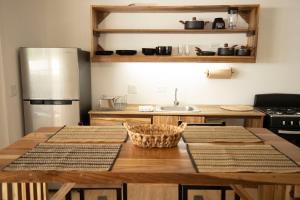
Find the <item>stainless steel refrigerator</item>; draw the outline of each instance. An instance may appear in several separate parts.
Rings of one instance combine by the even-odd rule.
[[[25,134],[33,131],[41,127],[86,124],[87,126],[89,119],[88,112],[91,108],[91,83],[90,60],[89,52],[83,51],[76,48],[20,48],[21,80],[22,78],[23,105],[25,130]]]

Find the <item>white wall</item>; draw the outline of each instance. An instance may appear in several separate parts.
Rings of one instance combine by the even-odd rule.
[[[1,87],[0,104],[1,112],[1,121],[5,121],[4,129],[1,128],[1,140],[3,140],[4,145],[8,142],[13,143],[23,135],[23,128],[21,96],[20,80],[19,75],[18,52],[18,48],[22,46],[39,46],[43,45],[43,41],[44,35],[41,28],[43,23],[39,7],[35,0],[20,1],[14,0],[0,0],[0,26],[1,46],[2,48],[1,55],[3,67],[1,66],[1,72],[2,78],[0,81]]]
[[[258,55],[256,64],[213,64],[177,63],[94,63],[92,67],[93,105],[95,106],[101,94],[116,95],[127,94],[127,85],[134,85],[137,89],[137,95],[128,95],[128,103],[171,103],[173,99],[173,92],[175,87],[179,87],[179,99],[182,103],[201,104],[252,104],[254,95],[258,93],[279,92],[300,93],[300,81],[298,77],[300,73],[299,62],[297,56],[300,46],[298,37],[300,29],[296,24],[299,17],[300,2],[296,0],[283,1],[279,0],[229,0],[225,1],[217,0],[205,0],[201,1],[189,0],[183,4],[261,4]],[[132,1],[91,1],[69,0],[59,1],[47,0],[45,13],[47,23],[45,23],[47,35],[46,44],[50,46],[76,46],[90,50],[90,14],[89,8],[90,4],[119,4],[126,5]],[[147,46],[155,46],[160,44],[175,45],[179,43],[194,44],[204,44],[208,41],[215,41],[212,43],[222,44],[224,40],[228,41],[237,40],[243,43],[240,35],[217,36],[205,35],[198,36],[176,35],[141,35],[117,34],[104,36],[104,46],[108,48],[139,48]],[[114,19],[106,18],[119,26],[132,26],[165,26],[164,19],[151,14],[149,20],[139,16],[134,21],[128,17],[122,17],[118,16]],[[204,69],[224,66],[233,67],[237,72],[232,80],[209,80],[204,77]],[[164,1],[163,4],[182,4],[182,1]],[[141,1],[148,3],[155,2],[161,5],[161,1]],[[181,26],[176,23],[171,26]],[[127,24],[122,22],[127,20]]]
[[[0,111],[1,109],[0,116],[0,139],[0,149],[5,146],[9,144],[8,134],[7,123],[7,114],[5,98],[5,94],[4,79],[4,71],[3,64],[2,51],[1,38],[1,34],[0,37]]]
[[[258,93],[277,92],[300,93],[300,81],[299,76],[300,72],[298,55],[300,51],[300,29],[297,23],[300,16],[300,1],[296,0],[283,1],[277,0],[186,0],[183,4],[253,4],[260,3],[261,7],[259,30],[259,42],[257,64],[208,64],[186,63],[93,63],[92,68],[92,91],[94,108],[101,94],[116,95],[127,94],[127,85],[135,85],[137,89],[137,95],[128,95],[128,103],[151,103],[158,104],[173,103],[173,92],[175,87],[179,87],[179,101],[183,103],[198,104],[252,104],[254,95]],[[107,1],[103,0],[28,0],[24,1],[10,0],[0,0],[0,33],[2,41],[2,49],[5,84],[5,99],[7,111],[8,130],[10,134],[10,143],[21,136],[22,129],[21,106],[21,97],[19,85],[19,76],[17,58],[17,48],[21,46],[71,47],[79,47],[85,50],[90,50],[90,4],[119,4],[126,5],[133,2],[126,0]],[[108,36],[114,37],[114,41],[107,41],[103,44],[109,47],[132,48],[165,44],[179,45],[177,43],[195,44],[204,44],[211,40],[217,40],[217,43],[223,43],[224,38],[228,41],[237,40],[243,42],[241,37],[202,35],[193,40],[194,35],[186,39],[186,35],[165,36],[141,35],[123,35]],[[208,67],[222,67],[225,66],[233,67],[237,72],[232,80],[209,80],[204,77],[204,69]],[[162,18],[153,16],[151,22],[158,26],[165,25]],[[164,0],[163,4],[170,5],[182,5],[183,1],[176,0]],[[138,2],[162,4],[161,0],[143,0]],[[13,85],[17,85],[17,96],[11,95],[11,89]],[[148,23],[151,20],[140,17],[140,21]],[[138,37],[140,41],[138,45],[134,42]],[[176,23],[171,25],[180,26]]]

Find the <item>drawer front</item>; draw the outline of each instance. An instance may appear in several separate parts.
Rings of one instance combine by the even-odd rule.
[[[180,116],[153,116],[153,124],[166,124],[173,125],[177,126],[178,125],[179,117]]]
[[[116,118],[115,117],[109,118],[100,118],[96,117],[98,118],[91,118],[90,124],[93,126],[108,125],[123,125],[121,124],[125,122],[132,123],[136,123],[151,124],[151,118],[124,118],[120,117]]]
[[[204,123],[204,117],[196,116],[181,116],[179,117],[180,121],[188,123]]]
[[[244,126],[244,119],[240,118],[230,118],[214,117],[206,117],[205,119],[205,123],[221,122],[223,121],[225,122],[227,126]]]

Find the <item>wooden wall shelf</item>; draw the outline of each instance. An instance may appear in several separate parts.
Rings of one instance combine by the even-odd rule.
[[[103,6],[99,5],[91,7],[91,12],[92,24],[91,28],[92,40],[92,47],[91,52],[92,62],[201,62],[236,63],[256,63],[256,55],[258,36],[258,27],[259,5],[255,4],[245,5],[204,5],[172,6],[142,6],[132,4],[134,5],[122,6],[115,6],[105,5]],[[111,55],[113,56],[99,56],[94,54],[98,50],[103,50],[103,48],[98,41],[102,34],[115,34],[113,33],[138,34],[230,34],[245,33],[247,38],[247,46],[253,49],[251,56],[247,56],[243,57],[239,56],[146,56],[142,55],[128,56]],[[206,29],[196,30],[174,29],[123,29],[117,28],[105,29],[99,29],[98,26],[110,13],[192,13],[225,12],[231,7],[238,7],[240,17],[244,19],[248,26],[247,28],[227,29],[220,30]]]
[[[197,29],[192,30],[178,29],[94,29],[94,33],[159,33],[174,34],[172,33],[185,34],[189,34],[193,33],[198,34],[218,34],[227,33],[225,34],[234,33],[253,33],[253,30],[243,29]]]
[[[118,55],[104,56],[99,56],[97,55],[92,58],[93,63],[94,62],[191,62],[222,63],[255,63],[255,57],[253,56],[147,56],[143,55],[123,56]]]
[[[147,6],[137,5],[132,4],[132,5],[117,6],[111,5],[105,5],[97,6],[99,5],[92,6],[92,10],[93,9],[98,12],[122,12],[126,13],[139,12],[151,12],[149,13],[156,12],[162,13],[165,12],[177,12],[181,13],[186,12],[227,12],[228,8],[231,7],[238,7],[239,11],[245,12],[249,12],[253,9],[254,9],[260,6],[258,4],[240,5],[194,5],[172,6],[159,6],[151,5]]]

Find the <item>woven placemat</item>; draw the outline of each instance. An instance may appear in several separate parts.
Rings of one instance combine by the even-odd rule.
[[[68,170],[85,171],[109,171],[118,155],[121,148],[121,144],[62,144],[46,143],[42,143],[37,146],[17,159],[7,166],[4,170],[14,171],[21,170],[53,170],[64,171]]]
[[[300,172],[300,166],[285,155],[270,145],[225,145],[203,144],[188,144],[188,150],[191,158],[198,172],[270,172],[283,173]]]
[[[125,142],[127,138],[127,134],[126,129],[122,126],[73,126],[71,127],[64,127],[49,139],[48,142],[59,143],[63,142],[64,143],[120,143]]]
[[[184,142],[189,143],[212,143],[216,142],[233,143],[256,143],[263,142],[263,141],[251,132],[243,127],[239,126],[217,126],[212,127],[200,126],[187,126],[183,134],[183,138]]]

